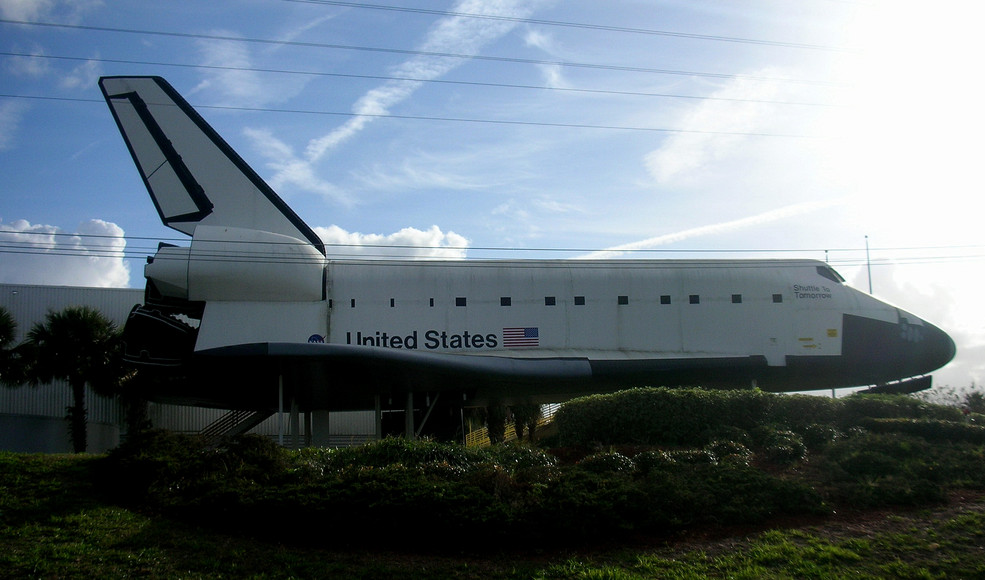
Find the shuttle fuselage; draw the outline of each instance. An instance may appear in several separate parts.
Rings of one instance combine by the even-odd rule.
[[[126,357],[158,378],[152,398],[228,408],[272,408],[287,393],[305,409],[366,408],[382,394],[455,391],[464,404],[519,401],[558,401],[571,396],[639,385],[751,386],[783,391],[880,384],[920,377],[946,364],[954,355],[954,344],[944,332],[915,316],[847,286],[826,263],[809,260],[589,260],[459,261],[328,260],[323,242],[162,78],[152,77],[104,77],[99,84],[164,224],[192,236],[189,247],[162,246],[146,266],[146,303],[135,307],[125,329]]]

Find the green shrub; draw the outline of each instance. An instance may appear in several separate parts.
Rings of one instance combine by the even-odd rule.
[[[727,523],[747,523],[758,522],[780,514],[811,514],[828,513],[828,509],[821,497],[812,487],[804,482],[784,479],[745,465],[720,464],[713,466],[702,466],[699,479],[690,479],[689,484],[702,486],[715,499],[715,504],[706,516],[709,520]]]
[[[591,455],[581,460],[577,465],[583,469],[597,473],[616,473],[614,472],[627,473],[632,472],[636,467],[632,459],[619,453],[612,452]]]
[[[840,399],[834,399],[826,396],[810,395],[783,394],[777,395],[773,405],[773,412],[768,422],[783,425],[798,432],[810,424],[830,424],[835,422],[842,411],[843,406]]]
[[[568,539],[582,539],[641,529],[651,511],[648,503],[653,499],[646,491],[630,474],[618,472],[597,473],[590,470],[576,467],[565,469],[562,475],[554,484],[547,487],[540,493],[537,501],[528,506],[528,521],[547,538],[562,542]]]
[[[638,481],[644,497],[633,516],[641,529],[707,523],[735,524],[759,522],[779,514],[825,513],[827,509],[819,495],[804,483],[776,477],[746,465],[725,463],[681,464],[677,463],[652,472]]]
[[[840,399],[809,395],[779,395],[747,390],[729,391],[688,388],[645,388],[580,398],[566,403],[555,416],[559,444],[563,446],[632,445],[701,446],[730,433],[735,435],[765,425],[778,425],[782,428],[805,433],[811,425],[830,426],[834,429],[847,430],[873,419],[901,418],[961,421],[961,411],[955,408],[931,404],[912,397],[897,395],[855,395]],[[822,445],[831,432],[812,427],[810,446]]]
[[[762,441],[762,454],[768,461],[783,464],[801,461],[807,456],[807,448],[800,436],[790,430],[769,430]]]
[[[955,421],[961,420],[962,414],[961,410],[957,408],[934,404],[912,397],[900,395],[863,395],[858,394],[838,400],[842,401],[843,409],[838,418],[838,424],[843,428],[864,424],[867,419],[902,418],[921,419],[935,419]]]
[[[703,449],[682,449],[668,452],[669,457],[677,464],[695,465],[702,464],[713,464],[717,462],[716,456],[707,450]]]
[[[126,499],[144,499],[155,495],[161,496],[188,485],[203,478],[210,470],[203,439],[197,437],[160,430],[146,430],[133,435],[118,447],[110,451],[103,460],[102,470],[108,489],[119,497]]]
[[[641,474],[646,475],[654,471],[662,469],[677,463],[670,454],[661,450],[650,450],[639,453],[633,457],[633,461],[637,469]]]
[[[210,453],[214,459],[213,468],[220,476],[237,478],[262,483],[275,480],[283,476],[288,467],[288,456],[286,451],[269,438],[254,434],[246,434],[224,440]]]
[[[976,444],[985,444],[985,426],[945,420],[893,418],[895,419],[872,419],[864,422],[865,426],[869,431],[877,433],[903,433],[924,438],[929,441],[939,441],[966,442]]]
[[[905,435],[869,433],[837,441],[829,445],[819,459],[820,466],[819,473],[828,479],[821,484],[831,488],[834,498],[839,501],[862,507],[893,505],[917,505],[923,503],[940,501],[945,497],[947,485],[957,480],[943,466],[952,463],[951,452],[934,447],[922,439]]]
[[[415,440],[393,437],[386,438],[357,447],[353,447],[323,450],[322,459],[331,469],[340,469],[350,466],[368,466],[381,467],[399,463],[407,466],[418,467],[435,463],[446,463],[453,466],[462,467],[482,461],[477,455],[481,452],[453,443],[443,443],[424,440]]]
[[[729,441],[741,444],[747,447],[753,446],[753,439],[748,430],[736,427],[726,425],[722,425],[709,432],[706,440],[712,442],[719,440]]]
[[[752,459],[753,453],[748,447],[741,443],[728,440],[716,440],[705,447],[705,451],[707,452],[719,462],[747,463]]]
[[[715,439],[690,448],[637,453],[632,459],[618,453],[598,453],[576,465],[558,466],[554,457],[534,448],[510,445],[473,449],[454,444],[388,439],[356,448],[286,452],[262,437],[235,438],[211,450],[195,438],[154,431],[132,439],[102,460],[113,484],[154,509],[236,531],[280,533],[283,521],[314,543],[345,541],[447,544],[478,536],[493,542],[508,539],[513,542],[578,540],[624,532],[665,531],[669,527],[708,523],[751,523],[782,514],[823,513],[828,509],[821,497],[853,505],[914,505],[941,500],[953,487],[985,489],[985,445],[958,440],[933,445],[928,438],[899,432],[899,424],[938,433],[953,428],[951,423],[887,419],[869,420],[873,430],[894,427],[895,431],[880,434],[853,426],[849,435],[829,441],[833,426],[821,424],[803,426],[803,432],[828,442],[813,451],[810,462],[791,468],[786,464],[802,459],[807,450],[800,436],[783,425],[701,428],[699,440],[714,432],[734,432],[755,449],[757,456],[778,464],[763,470],[749,465],[750,447],[738,441]],[[413,521],[415,534],[379,534],[406,526]],[[808,483],[807,473],[819,478]]]
[[[898,460],[880,451],[863,449],[850,454],[842,458],[839,462],[839,466],[848,474],[856,478],[876,478],[884,476],[900,475],[899,464]]]
[[[842,435],[838,429],[832,425],[826,424],[813,423],[805,426],[801,432],[803,441],[807,448],[813,450],[820,449],[840,438]]]
[[[222,505],[239,503],[242,490],[264,485],[276,486],[289,475],[287,452],[266,438],[256,435],[244,435],[225,440],[215,447],[211,447],[198,437],[158,430],[151,430],[136,435],[117,448],[109,452],[103,461],[102,469],[108,489],[123,500],[146,502],[154,506],[193,510],[198,506],[211,504]]]
[[[487,457],[497,464],[502,466],[508,471],[513,472],[541,468],[549,468],[557,465],[557,459],[542,450],[519,445],[501,445],[491,447],[485,450]]]
[[[423,440],[411,441],[400,438],[389,437],[357,447],[330,449],[305,449],[294,452],[294,466],[298,471],[313,476],[371,467],[379,468],[396,464],[404,465],[409,468],[462,474],[491,464],[500,466],[511,474],[527,470],[550,468],[557,464],[556,458],[541,450],[519,445],[499,445],[483,448],[470,448],[454,443],[446,443]]]
[[[559,441],[564,446],[585,446],[593,444],[702,445],[709,441],[709,436],[725,426],[743,429],[750,429],[768,418],[775,396],[757,391],[721,391],[698,389],[645,388],[623,391],[609,395],[593,395],[568,402],[556,413],[554,421],[558,427]]]

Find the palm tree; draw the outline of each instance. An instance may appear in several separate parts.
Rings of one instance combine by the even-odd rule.
[[[0,305],[0,384],[11,386],[16,386],[21,384],[20,376],[18,372],[17,357],[13,344],[15,338],[17,325],[15,320],[8,310]]]
[[[84,388],[88,385],[98,392],[112,392],[117,385],[120,377],[120,366],[118,362],[120,335],[116,325],[97,310],[86,306],[72,306],[57,312],[49,311],[43,322],[36,323],[29,332],[22,346],[27,381],[32,385],[46,384],[58,379],[67,381],[72,390],[73,405],[67,409],[74,452],[85,452],[87,435],[87,415]]]

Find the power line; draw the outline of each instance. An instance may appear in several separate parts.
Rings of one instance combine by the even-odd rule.
[[[218,252],[201,252],[178,257],[156,256],[155,262],[173,260],[201,263],[300,264],[313,264],[385,261],[391,266],[414,267],[464,264],[470,267],[501,267],[539,269],[547,267],[577,267],[581,264],[603,263],[610,267],[626,269],[723,268],[735,269],[761,267],[768,264],[771,268],[802,267],[806,261],[821,262],[813,258],[770,259],[766,258],[649,259],[583,260],[576,257],[545,259],[467,258],[450,255],[407,253],[356,254],[342,253],[325,258],[285,257],[281,254],[270,254],[222,251]],[[0,255],[24,255],[38,257],[61,257],[95,259],[144,259],[148,255],[127,250],[109,250],[97,251],[67,248],[52,249],[42,248],[9,248],[0,246]],[[872,267],[890,266],[933,265],[985,261],[985,253],[972,254],[927,256],[905,256],[872,260]],[[863,257],[832,260],[827,265],[838,268],[861,267],[867,264]],[[423,247],[411,247],[417,251]],[[687,250],[677,250],[683,254]]]
[[[171,237],[75,233],[65,232],[45,232],[0,230],[0,236],[31,236],[75,238],[96,240],[135,241],[146,241],[172,243],[189,242],[189,236]],[[429,246],[390,244],[358,244],[325,242],[325,246],[354,247],[408,248],[480,250],[588,252],[605,251],[609,248],[578,248],[495,246]],[[640,252],[749,253],[784,252],[825,252],[840,253],[865,251],[864,246],[856,248],[752,248],[728,249],[706,248],[673,249],[663,248],[618,250],[622,252]],[[985,250],[985,244],[960,244],[950,245],[873,247],[872,252],[930,251]],[[223,243],[236,244],[271,245],[308,245],[304,242],[244,241],[231,240]]]
[[[128,247],[125,251],[157,251],[156,242],[174,243],[189,242],[187,237],[166,238],[143,236],[117,236],[105,234],[85,234],[61,232],[30,232],[0,231],[0,253],[30,250],[40,252],[51,250],[50,246],[39,246],[37,242],[4,240],[4,236],[27,236],[65,238],[80,238],[84,242],[75,250],[62,247],[57,250],[119,252],[124,251],[107,246],[104,242],[155,242],[150,246]],[[492,246],[457,246],[394,244],[364,244],[324,242],[325,248],[372,250],[426,250],[525,253],[533,252],[582,254],[607,251],[609,248],[579,248]],[[857,254],[864,252],[864,248],[741,248],[723,249],[701,248],[651,248],[645,249],[617,250],[621,253],[638,254],[820,254],[827,252],[834,254]],[[945,245],[941,246],[908,246],[885,248],[873,248],[873,252],[883,253],[887,252],[900,253],[933,252],[934,255],[913,255],[900,258],[875,258],[873,262],[890,262],[894,260],[941,260],[985,257],[985,245]],[[306,246],[306,243],[258,241],[222,241],[226,246],[247,245],[261,247]],[[864,259],[837,258],[835,263],[857,262],[864,263]],[[249,255],[231,250],[221,254]]]
[[[273,45],[331,49],[419,56],[476,60],[517,64],[526,64],[604,70],[724,79],[739,79],[835,87],[845,86],[845,84],[832,81],[827,81],[721,73],[716,73],[604,64],[483,55],[349,45],[330,43],[323,43],[242,37],[214,34],[191,33],[59,23],[0,19],[0,23],[78,30],[184,38],[203,40],[215,40]]]
[[[444,16],[449,16],[540,25],[556,27],[563,27],[641,35],[661,36],[709,41],[761,45],[790,48],[842,52],[855,52],[848,48],[813,44],[701,34],[584,23],[470,13],[442,10],[417,8],[328,0],[281,0],[288,2],[346,7]]]
[[[753,99],[631,91],[548,86],[439,79],[431,79],[377,75],[338,73],[327,72],[216,65],[210,65],[102,58],[93,58],[0,51],[0,56],[121,64],[148,66],[160,66],[212,70],[252,72],[289,75],[393,81],[471,86],[487,88],[504,88],[628,96],[668,98],[801,106],[818,107],[838,107],[843,105],[815,102],[783,101],[763,99]]]
[[[612,130],[640,132],[758,137],[801,139],[827,139],[827,136],[787,133],[724,131],[609,125],[597,125],[581,123],[568,123],[455,117],[424,116],[420,115],[378,114],[310,110],[302,109],[284,109],[211,105],[193,105],[197,109],[207,109],[262,112],[372,118],[481,124],[523,126],[576,129]],[[0,98],[30,99],[52,101],[102,103],[100,99],[27,95],[0,93]]]

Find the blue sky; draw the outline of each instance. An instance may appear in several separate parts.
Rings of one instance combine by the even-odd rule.
[[[167,11],[147,2],[0,0],[0,282],[140,287],[143,258],[162,240],[182,237],[160,224],[95,83],[100,75],[159,75],[167,78],[312,227],[330,243],[412,245],[417,255],[488,257],[808,257],[829,260],[855,287],[866,288],[865,236],[870,236],[874,293],[944,327],[958,342],[959,357],[937,380],[958,387],[985,379],[984,245],[981,239],[983,119],[976,74],[984,47],[968,3],[815,0],[726,2],[711,0],[442,0],[170,2]]]

